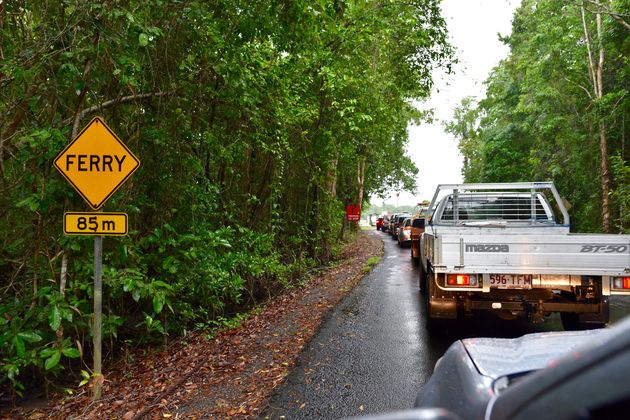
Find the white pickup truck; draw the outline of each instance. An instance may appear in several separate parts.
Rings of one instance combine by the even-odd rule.
[[[437,319],[456,319],[460,316],[472,315],[475,311],[490,311],[505,319],[525,317],[532,322],[541,322],[549,314],[559,311],[563,326],[566,330],[602,327],[609,321],[608,296],[615,294],[630,295],[630,235],[606,234],[574,234],[569,232],[569,215],[554,185],[549,182],[523,183],[439,185],[431,203],[432,216],[420,239],[420,290],[425,295],[427,306],[427,327],[435,330]],[[556,212],[563,217],[560,223],[556,218]]]

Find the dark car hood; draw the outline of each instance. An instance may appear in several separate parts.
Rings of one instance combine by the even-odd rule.
[[[473,338],[461,340],[464,346],[480,373],[494,379],[504,376],[536,370],[546,367],[552,364],[558,359],[569,354],[577,348],[581,348],[590,344],[598,345],[605,341],[608,335],[606,329],[570,332],[551,332],[529,334],[516,339],[484,338]]]

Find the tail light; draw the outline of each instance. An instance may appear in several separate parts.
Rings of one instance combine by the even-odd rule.
[[[618,289],[626,289],[626,290],[630,289],[630,277],[613,277],[613,288]]]
[[[478,285],[477,279],[477,275],[459,274],[447,274],[447,286],[472,286],[474,287]]]

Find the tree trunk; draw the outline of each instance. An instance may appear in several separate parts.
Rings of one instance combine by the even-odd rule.
[[[600,120],[599,125],[600,146],[601,162],[600,167],[602,195],[602,229],[607,234],[610,230],[611,215],[610,210],[610,198],[609,198],[611,179],[607,147],[606,126],[604,122]]]
[[[59,291],[62,298],[65,298],[65,293],[67,278],[67,274],[68,254],[66,251],[62,251],[62,253],[60,279]],[[57,344],[60,345],[63,340],[64,334],[63,324],[60,324],[59,328],[57,329],[56,334]]]
[[[358,205],[361,206],[363,201],[364,189],[365,173],[366,157],[360,157],[358,163],[357,171],[358,191]]]
[[[332,197],[336,197],[337,174],[338,156],[333,159],[328,166],[327,175],[326,173],[328,190]]]
[[[592,98],[596,105],[600,102],[603,97],[603,79],[604,49],[602,35],[602,20],[600,11],[595,12],[597,36],[598,59],[596,65],[594,57],[591,38],[586,21],[584,4],[580,9],[587,50],[589,75],[594,93]],[[602,230],[607,233],[610,231],[610,222],[611,218],[610,209],[610,200],[609,196],[611,180],[607,147],[607,141],[606,126],[600,111],[597,116],[599,129],[600,163],[600,183],[602,198]]]
[[[358,161],[357,170],[358,194],[358,200],[357,205],[362,206],[364,191],[365,171],[366,161],[366,157],[360,157]],[[358,228],[358,221],[353,223],[353,226],[355,230]]]

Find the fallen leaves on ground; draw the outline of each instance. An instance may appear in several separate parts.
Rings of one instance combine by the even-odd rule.
[[[258,312],[243,321],[240,327],[219,332],[211,339],[206,339],[202,333],[194,333],[180,339],[165,351],[155,351],[144,357],[136,356],[133,362],[123,361],[107,368],[101,401],[93,402],[90,393],[77,390],[74,396],[51,400],[47,409],[30,410],[18,409],[4,413],[0,417],[38,418],[42,417],[94,419],[111,418],[133,419],[202,418],[253,418],[261,413],[273,391],[284,379],[295,364],[297,356],[317,331],[323,317],[365,274],[362,269],[370,257],[382,254],[383,243],[373,235],[358,234],[356,240],[344,246],[339,265],[322,271],[308,281],[304,287],[289,290],[285,294],[272,299]]]

